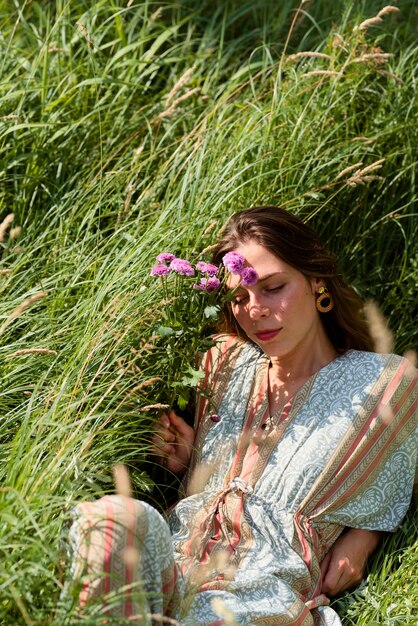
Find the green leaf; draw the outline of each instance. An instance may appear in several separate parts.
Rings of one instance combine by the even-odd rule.
[[[203,371],[193,369],[190,365],[187,371],[187,372],[183,377],[181,381],[183,385],[195,387],[198,384],[199,380],[203,379],[205,375]]]
[[[210,306],[206,306],[204,310],[204,314],[206,318],[216,319],[218,315],[218,313],[220,309],[219,305],[214,305]]]
[[[157,330],[157,332],[160,336],[165,337],[166,337],[170,336],[174,334],[174,332],[173,328],[164,326],[159,326]]]

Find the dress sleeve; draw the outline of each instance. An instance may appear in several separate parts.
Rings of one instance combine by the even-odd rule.
[[[398,527],[406,513],[411,501],[416,473],[418,440],[418,379],[416,371],[407,360],[395,355],[383,356],[385,365],[369,391],[367,398],[363,401],[351,426],[335,451],[323,473],[316,490],[307,507],[309,518],[345,526],[370,530],[393,531]]]
[[[235,335],[218,335],[214,337],[215,345],[200,357],[199,369],[203,372],[204,376],[200,382],[196,394],[196,403],[194,424],[195,434],[195,444],[188,469],[183,478],[179,491],[180,496],[184,497],[187,493],[190,480],[199,458],[198,449],[200,440],[204,439],[208,423],[213,425],[216,421],[219,408],[225,390],[228,385],[237,358],[246,342]]]
[[[197,389],[196,398],[195,425],[195,430],[199,429],[208,414],[216,415],[218,407],[218,399],[222,396],[222,392],[228,381],[228,377],[231,370],[230,364],[235,361],[239,354],[245,342],[235,335],[218,335],[214,337],[215,345],[202,356],[200,360],[200,370],[205,374]]]
[[[414,487],[417,458],[418,432],[415,428],[415,432],[400,445],[387,460],[375,480],[363,491],[344,506],[329,515],[324,515],[324,520],[346,526],[370,530],[389,531],[395,531],[407,513]]]

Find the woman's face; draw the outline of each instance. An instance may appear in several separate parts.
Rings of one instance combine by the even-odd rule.
[[[231,273],[227,282],[228,289],[236,289],[231,307],[236,321],[249,338],[261,347],[264,352],[271,357],[282,358],[298,354],[321,341],[328,342],[315,304],[318,288],[324,284],[322,280],[306,278],[303,274],[274,255],[268,250],[253,240],[239,245],[234,251],[242,255],[246,260],[246,266],[254,268],[258,276],[258,280],[254,286],[240,286],[240,276]]]

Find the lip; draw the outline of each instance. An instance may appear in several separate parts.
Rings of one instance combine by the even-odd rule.
[[[280,332],[281,328],[277,329],[268,329],[261,331],[259,331],[255,334],[258,339],[262,341],[267,341],[272,339],[277,336]]]

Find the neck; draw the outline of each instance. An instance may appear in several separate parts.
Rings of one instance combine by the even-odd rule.
[[[282,356],[271,356],[271,364],[272,374],[275,380],[283,385],[300,381],[304,382],[306,380],[331,361],[337,356],[337,352],[327,337],[323,338],[316,337],[308,346],[304,346],[303,350],[295,350],[293,353]]]

